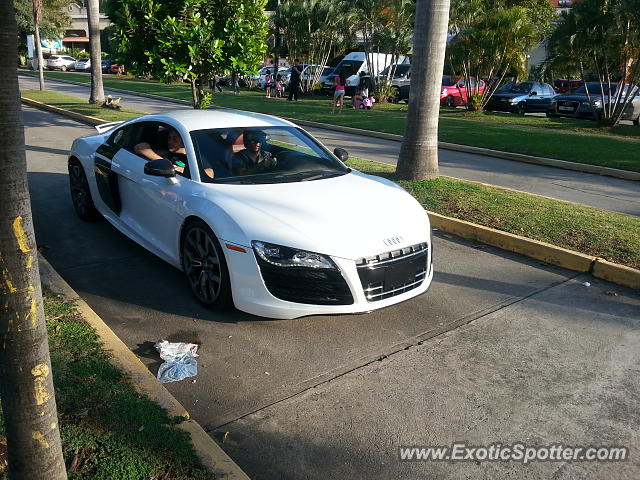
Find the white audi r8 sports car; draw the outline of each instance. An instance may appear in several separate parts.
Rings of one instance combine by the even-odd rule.
[[[332,153],[296,124],[271,116],[231,110],[183,110],[97,126],[98,133],[74,140],[68,162],[71,196],[76,213],[86,221],[102,216],[128,237],[184,272],[194,296],[206,306],[220,308],[233,305],[241,311],[265,317],[288,319],[315,314],[339,314],[368,312],[407,300],[427,291],[433,276],[430,224],[425,209],[401,187],[386,179],[364,174],[346,166],[347,152],[339,147]]]

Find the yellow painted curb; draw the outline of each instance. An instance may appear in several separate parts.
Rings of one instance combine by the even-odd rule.
[[[580,272],[589,272],[597,258],[549,244],[458,219],[447,217],[434,212],[428,211],[432,226],[446,232],[465,238],[471,238],[490,245],[509,251],[517,253],[567,269]]]
[[[609,262],[603,259],[597,259],[594,265],[592,273],[594,277],[606,280],[616,284],[638,289],[640,289],[640,270],[633,269],[633,268]]]
[[[189,433],[197,455],[204,466],[213,473],[229,480],[249,480],[249,478],[240,468],[204,430],[198,423],[189,418],[189,414],[176,398],[161,384],[138,358],[115,334],[90,307],[64,280],[53,268],[43,256],[39,253],[39,264],[41,281],[53,291],[60,294],[75,305],[77,311],[87,323],[95,329],[101,340],[106,351],[110,354],[112,363],[122,370],[128,377],[138,392],[146,396],[164,408],[171,417],[181,416],[189,419],[175,426]]]
[[[102,124],[107,123],[107,121],[99,118],[85,115],[74,112],[57,107],[46,104],[30,99],[21,96],[21,101],[26,104],[45,110],[61,114],[91,125],[98,125]]]

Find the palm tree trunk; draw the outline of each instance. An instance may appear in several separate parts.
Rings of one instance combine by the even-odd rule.
[[[411,86],[406,127],[396,171],[398,178],[416,181],[434,179],[439,176],[438,165],[438,121],[440,101],[440,93],[444,63],[450,4],[449,0],[417,0],[413,42],[413,50]]]
[[[0,61],[5,67],[4,81],[0,85],[0,136],[3,140],[3,147],[0,151],[0,164],[3,168],[0,183],[0,393],[6,430],[8,459],[8,478],[23,480],[61,480],[67,478],[61,446],[38,268],[38,260],[28,191],[23,127],[16,66],[17,48],[17,33],[13,2],[2,2],[0,8],[0,37],[3,47],[0,51]]]
[[[38,63],[39,81],[39,86],[41,91],[45,90],[44,79],[44,61],[42,53],[42,48],[39,30],[39,26],[42,14],[42,0],[33,0],[34,31],[34,41]]]
[[[98,0],[88,0],[87,5],[88,26],[89,32],[91,60],[91,90],[89,103],[102,105],[105,101],[102,73],[101,58],[100,30],[99,25],[99,4]]]

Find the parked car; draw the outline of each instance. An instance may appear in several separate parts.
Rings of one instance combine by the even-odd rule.
[[[565,79],[553,80],[553,86],[555,91],[560,94],[565,93],[578,87],[584,83],[579,80]]]
[[[431,230],[427,214],[419,202],[390,180],[361,173],[346,166],[347,152],[337,147],[333,153],[295,124],[276,117],[241,111],[214,111],[189,109],[139,117],[133,120],[97,126],[98,134],[76,138],[71,148],[68,163],[71,196],[75,211],[84,221],[104,216],[116,229],[183,272],[195,297],[204,305],[217,309],[231,303],[244,312],[266,317],[289,318],[320,314],[364,313],[405,301],[426,291],[432,280]],[[187,154],[180,160],[147,160],[135,153],[135,144],[148,141],[154,149],[166,148],[171,129],[180,134]],[[245,145],[257,145],[276,159],[263,169],[236,169],[233,152]],[[353,203],[354,195],[363,201]],[[182,173],[175,173],[178,164]]]
[[[76,61],[76,59],[70,56],[64,55],[51,55],[47,60],[47,68],[50,70],[57,70],[66,71],[74,68]]]
[[[352,96],[359,85],[361,71],[366,75],[374,76],[378,76],[383,69],[392,64],[393,58],[393,54],[375,53],[367,55],[365,52],[351,52],[346,55],[338,64],[335,68],[334,75],[343,75],[346,81],[345,91],[347,96]],[[334,87],[333,78],[329,78],[325,84],[325,90],[332,92]],[[409,57],[400,56],[398,64],[409,63]]]
[[[617,83],[610,83],[588,82],[569,92],[555,97],[551,103],[547,112],[547,117],[564,117],[585,118],[598,120],[602,116],[603,105],[616,100],[614,96],[618,87]],[[624,120],[631,120],[636,125],[640,125],[640,94],[636,86],[633,100],[626,106],[621,119]],[[626,86],[621,98],[623,102],[626,95]]]
[[[108,59],[104,59],[101,61],[102,73],[110,73],[115,74],[120,73],[124,74],[125,72],[124,65],[119,64],[112,60]]]
[[[411,73],[411,64],[396,64],[383,69],[378,76],[378,81],[385,81],[387,78],[391,69],[395,68],[391,82],[392,91],[393,91],[392,101],[396,103],[402,100],[408,99],[409,93]]]
[[[274,68],[273,66],[268,66],[261,69],[256,85],[260,89],[265,88],[266,80],[266,73],[268,69],[271,74],[273,83],[275,81]],[[278,69],[278,74],[282,75],[282,74],[288,70],[287,67],[281,66]]]
[[[449,76],[443,76],[440,98],[440,102],[441,106],[450,107],[454,107],[464,105],[468,98],[467,86],[464,78],[458,78],[456,81],[455,77]],[[470,83],[472,90],[480,94],[484,92],[486,85],[484,81],[471,78]]]
[[[552,86],[548,84],[538,82],[527,81],[519,83],[510,82],[499,88],[491,97],[485,107],[486,111],[503,111],[524,114],[528,112],[546,112],[556,94]]]
[[[73,69],[77,71],[90,71],[91,69],[91,63],[90,58],[83,58],[85,59],[80,59],[75,62]]]

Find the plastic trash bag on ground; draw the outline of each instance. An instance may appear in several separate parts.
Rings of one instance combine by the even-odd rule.
[[[197,361],[196,361],[198,345],[184,342],[169,342],[164,340],[154,345],[161,357],[165,362],[161,364],[156,377],[163,383],[167,383],[181,380],[185,378],[197,375]]]

